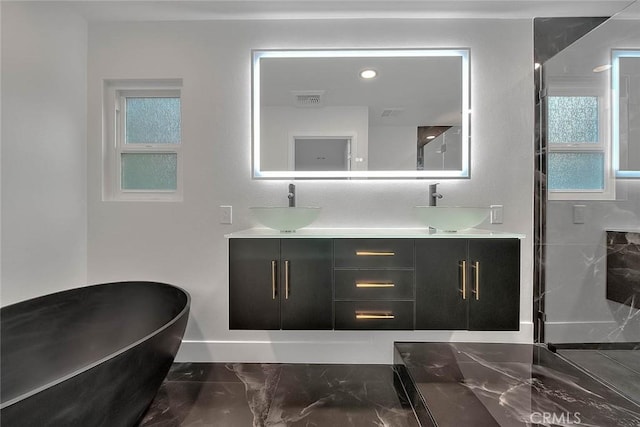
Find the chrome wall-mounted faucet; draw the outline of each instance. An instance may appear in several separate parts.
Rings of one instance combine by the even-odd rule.
[[[295,185],[293,184],[289,184],[288,189],[288,197],[289,201],[288,206],[291,207],[295,207],[296,205]]]
[[[443,195],[437,192],[437,187],[439,183],[437,183],[429,185],[429,195],[428,199],[429,201],[428,206],[436,206],[437,204],[437,200],[443,198]]]

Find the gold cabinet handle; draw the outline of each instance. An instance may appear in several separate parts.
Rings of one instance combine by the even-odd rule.
[[[277,263],[274,259],[271,262],[271,273],[272,293],[272,299],[275,300],[276,298],[276,292],[277,278],[276,280],[277,272]]]
[[[374,319],[393,320],[395,317],[393,312],[372,312],[356,311],[355,314],[356,319],[362,320],[367,319]]]
[[[473,265],[474,271],[474,288],[472,291],[475,295],[475,299],[479,301],[480,293],[479,291],[480,287],[480,262],[476,261]]]
[[[386,251],[368,251],[360,250],[362,251],[357,251],[355,252],[357,256],[394,256],[396,252]]]
[[[285,299],[289,299],[289,260],[285,260]]]
[[[395,284],[391,282],[358,282],[354,285],[358,288],[394,288]]]
[[[462,293],[462,295],[463,300],[466,300],[467,277],[467,267],[466,260],[462,260],[464,261],[460,261],[459,265],[461,270],[462,288],[458,291]]]

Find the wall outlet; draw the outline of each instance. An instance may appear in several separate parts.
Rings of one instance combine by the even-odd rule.
[[[232,224],[232,206],[220,206],[219,211],[219,220],[220,224]]]
[[[491,211],[490,218],[490,223],[493,224],[502,224],[503,222],[503,205],[491,205],[490,207]]]

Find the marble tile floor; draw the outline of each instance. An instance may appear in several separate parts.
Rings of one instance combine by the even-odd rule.
[[[139,427],[208,426],[259,427],[314,426],[446,427],[523,426],[563,426],[640,427],[640,405],[610,389],[613,379],[604,377],[613,375],[626,393],[635,397],[640,383],[636,376],[640,371],[637,349],[631,350],[594,349],[590,351],[571,349],[558,350],[562,357],[539,345],[474,343],[395,343],[396,367],[388,365],[351,365],[175,363]],[[621,377],[621,369],[629,369],[631,373]],[[606,365],[601,358],[607,359],[612,365]]]
[[[628,349],[624,350],[618,349],[563,349],[557,350],[557,353],[579,367],[583,369],[626,397],[640,405],[640,349]]]
[[[418,422],[402,386],[391,365],[340,365],[209,363],[176,363],[172,367],[154,401],[141,422],[140,427],[208,426],[233,427],[279,427],[292,426],[345,427],[354,426],[419,427]]]
[[[395,343],[395,363],[422,425],[444,427],[472,426],[476,427],[493,426],[569,426],[640,427],[640,405],[620,395],[592,376],[541,345],[521,344],[462,343]]]

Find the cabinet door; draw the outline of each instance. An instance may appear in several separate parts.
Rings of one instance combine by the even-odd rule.
[[[448,330],[461,329],[467,329],[467,302],[470,297],[468,286],[463,296],[462,290],[464,278],[469,279],[463,275],[463,265],[466,265],[467,251],[467,240],[454,238],[448,239],[429,239],[416,239],[416,329],[444,329]]]
[[[519,326],[520,282],[520,242],[516,239],[470,239],[469,244],[469,256],[471,283],[471,294],[469,302],[469,330],[518,330]]]
[[[230,329],[280,329],[280,305],[279,292],[277,288],[280,251],[280,239],[229,239],[229,325]],[[275,271],[271,270],[275,266]]]
[[[332,329],[332,239],[306,239],[292,238],[290,239],[281,239],[280,288],[282,329]]]

